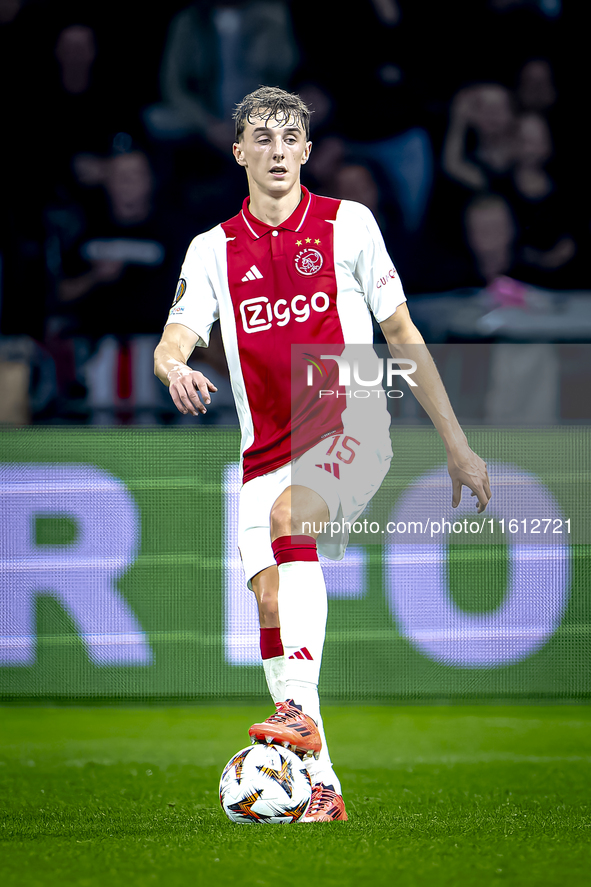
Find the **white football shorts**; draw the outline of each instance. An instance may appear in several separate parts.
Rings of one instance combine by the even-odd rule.
[[[392,454],[390,437],[387,428],[377,436],[374,428],[367,438],[348,436],[345,432],[325,438],[301,456],[281,467],[249,481],[241,488],[239,506],[238,544],[249,589],[252,577],[265,568],[275,564],[270,535],[270,511],[278,496],[290,485],[301,485],[312,489],[322,496],[329,510],[330,521],[340,523],[340,533],[331,536],[331,528],[317,536],[318,553],[333,560],[343,559],[350,534],[343,523],[352,523],[358,518],[379,488],[389,470]]]

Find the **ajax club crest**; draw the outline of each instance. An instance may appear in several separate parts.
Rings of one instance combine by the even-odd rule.
[[[295,257],[295,265],[297,272],[304,276],[311,276],[319,272],[323,265],[323,256],[317,249],[309,248],[305,248],[297,253]]]

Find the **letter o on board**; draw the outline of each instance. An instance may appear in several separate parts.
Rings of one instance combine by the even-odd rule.
[[[509,564],[507,589],[501,605],[492,612],[474,613],[461,610],[452,600],[446,577],[447,544],[444,535],[436,543],[430,538],[427,519],[454,523],[454,518],[474,516],[474,500],[466,487],[458,509],[451,508],[451,482],[445,466],[421,476],[402,494],[390,516],[391,521],[407,520],[421,521],[425,532],[413,534],[413,542],[394,543],[384,549],[386,597],[392,614],[401,632],[425,656],[445,665],[468,668],[485,668],[505,666],[523,659],[540,649],[558,628],[567,606],[570,590],[570,547],[563,536],[532,536],[525,533],[521,521],[525,518],[527,528],[535,518],[565,519],[561,509],[553,495],[537,476],[511,464],[488,464],[494,495],[481,518],[517,519],[520,528],[516,534],[504,533],[503,542],[508,546]]]

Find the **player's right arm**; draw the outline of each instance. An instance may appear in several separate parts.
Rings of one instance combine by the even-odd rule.
[[[190,413],[196,416],[207,412],[205,405],[210,403],[210,393],[218,390],[208,378],[198,371],[191,370],[187,362],[199,339],[196,333],[182,324],[170,323],[165,328],[154,355],[154,373],[169,389],[172,400],[179,411],[184,414]]]

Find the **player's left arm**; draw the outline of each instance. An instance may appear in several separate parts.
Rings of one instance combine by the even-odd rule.
[[[393,358],[416,361],[417,367],[411,376],[417,387],[411,387],[412,392],[431,419],[442,439],[446,449],[448,469],[453,485],[452,506],[457,507],[461,498],[461,489],[464,484],[472,490],[472,495],[478,497],[478,513],[484,511],[491,497],[491,491],[486,464],[470,447],[456,417],[434,362],[419,331],[412,321],[406,303],[401,303],[394,313],[380,324]]]

